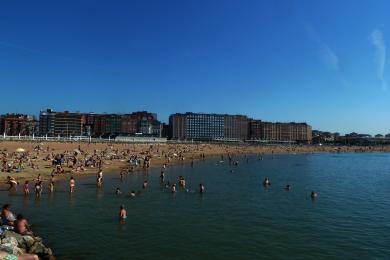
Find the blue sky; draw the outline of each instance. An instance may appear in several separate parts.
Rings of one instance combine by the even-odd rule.
[[[390,132],[390,81],[387,46],[390,42],[389,1],[314,1],[283,1],[173,0],[106,1],[100,0],[39,0],[29,1],[1,0],[0,8],[0,113],[15,112],[34,114],[48,107],[59,110],[106,112],[129,112],[143,110],[157,112],[160,119],[166,121],[170,113],[187,111],[198,112],[238,113],[268,121],[306,121],[316,129],[345,133],[353,131],[373,134]]]

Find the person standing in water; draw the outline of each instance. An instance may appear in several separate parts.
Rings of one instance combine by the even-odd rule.
[[[49,185],[49,189],[50,193],[53,193],[54,191],[54,181],[50,181]]]
[[[42,181],[38,181],[37,183],[36,181],[35,188],[36,197],[40,197],[42,193],[43,187]]]
[[[103,171],[101,170],[100,169],[97,175],[97,185],[100,186],[102,185],[103,181]]]
[[[119,219],[121,220],[125,220],[127,217],[127,213],[124,207],[124,205],[121,205],[120,208],[119,215]]]
[[[73,175],[70,179],[69,183],[70,193],[74,193],[75,183],[75,179],[74,181]]]
[[[29,181],[25,181],[25,183],[23,187],[24,195],[27,196],[28,196],[30,191],[29,190]]]
[[[164,171],[161,171],[160,176],[160,182],[163,183],[165,178],[165,174]]]
[[[143,189],[146,189],[148,185],[148,181],[146,180],[145,180],[142,186]]]

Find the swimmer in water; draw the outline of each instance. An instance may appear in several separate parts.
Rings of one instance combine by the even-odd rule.
[[[161,171],[160,176],[160,182],[163,183],[165,178],[165,174],[164,171]]]
[[[264,182],[263,180],[263,185],[266,186],[272,185],[271,184],[268,178],[265,178]]]
[[[285,188],[286,191],[290,191],[291,189],[291,185],[287,184]]]
[[[311,193],[311,197],[312,199],[316,199],[317,197],[317,193],[313,191]]]
[[[174,193],[176,193],[176,184],[173,184],[171,188],[171,192]]]
[[[117,188],[116,189],[116,193],[115,191],[116,195],[118,195],[122,194],[122,193],[119,187]]]
[[[127,218],[127,213],[124,207],[124,205],[122,205],[120,206],[119,219],[122,220],[123,220]]]
[[[136,196],[136,192],[134,190],[132,191],[131,191],[130,195],[131,197],[135,197]]]
[[[203,184],[201,182],[199,185],[199,193],[202,194],[205,192],[205,188]]]
[[[148,181],[146,180],[145,180],[142,186],[143,189],[146,189],[148,185]]]
[[[75,179],[74,181],[73,175],[70,179],[69,183],[69,187],[70,189],[69,188],[70,193],[74,193],[75,183]]]

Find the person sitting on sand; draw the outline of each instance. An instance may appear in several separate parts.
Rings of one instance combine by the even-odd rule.
[[[11,205],[9,204],[5,204],[2,209],[0,216],[1,216],[2,224],[5,225],[13,226],[14,225],[14,221],[16,220],[15,216],[11,211]]]
[[[123,220],[127,218],[127,213],[124,207],[124,205],[121,205],[120,208],[119,216],[120,220]]]

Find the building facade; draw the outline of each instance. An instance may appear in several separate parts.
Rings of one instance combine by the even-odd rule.
[[[38,123],[35,117],[29,115],[19,114],[7,114],[0,116],[0,132],[3,134],[10,136],[19,136],[17,135],[26,136],[31,136],[36,134],[37,133],[37,129]]]
[[[54,136],[59,136],[68,137],[73,136],[81,136],[84,134],[85,116],[84,114],[78,113],[73,113],[66,111],[64,112],[57,112],[55,115]]]
[[[247,140],[249,136],[249,120],[247,116],[241,115],[224,115],[224,138],[225,140],[236,141],[240,141]]]
[[[40,111],[39,120],[39,135],[42,136],[54,136],[55,116],[55,112],[51,109],[47,109],[43,111]]]
[[[250,120],[250,140],[267,141],[277,141],[290,142],[307,143],[311,143],[312,139],[312,130],[311,126],[305,123],[296,123],[292,122],[288,123],[281,123],[265,122],[258,120]]]
[[[170,139],[179,140],[202,140],[206,141],[209,140],[242,141],[248,139],[248,119],[246,116],[238,115],[213,114],[197,113],[186,113],[182,114],[178,113],[170,116],[169,121],[169,127],[171,134],[169,135]]]

